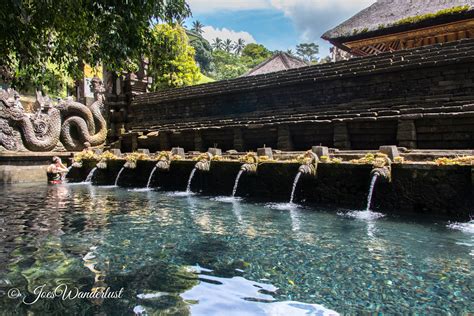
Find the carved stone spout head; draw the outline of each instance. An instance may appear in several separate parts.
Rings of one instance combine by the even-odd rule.
[[[302,164],[299,168],[299,172],[303,173],[301,174],[316,176],[317,172],[317,168],[319,160],[318,156],[315,153],[311,151],[307,151],[304,155]]]
[[[204,153],[206,154],[202,154],[199,158],[199,161],[196,163],[195,168],[201,171],[207,172],[210,171],[211,160],[212,160],[213,155],[209,153]]]

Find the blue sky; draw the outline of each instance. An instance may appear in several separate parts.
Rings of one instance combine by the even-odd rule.
[[[187,21],[188,27],[194,20],[198,20],[205,25],[204,32],[204,37],[210,40],[216,37],[224,39],[229,38],[233,40],[240,38],[245,39],[247,43],[254,42],[260,43],[272,50],[281,50],[294,49],[297,44],[303,42],[315,42],[320,45],[320,56],[329,55],[329,44],[320,38],[324,32],[340,23],[374,2],[376,0],[188,0],[194,16]]]

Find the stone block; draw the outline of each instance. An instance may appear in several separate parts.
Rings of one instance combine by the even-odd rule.
[[[120,149],[110,149],[110,152],[116,156],[121,156],[121,154],[122,154]]]
[[[222,150],[219,148],[208,148],[208,151],[206,151],[214,156],[222,156]]]
[[[263,147],[265,148],[258,148],[257,151],[257,156],[266,156],[270,158],[271,159],[273,159],[273,155],[272,148],[268,147]]]
[[[391,145],[389,146],[380,146],[379,151],[384,154],[385,154],[393,161],[395,160],[393,159],[400,156],[398,150],[396,146]]]
[[[140,153],[144,154],[149,155],[150,153],[149,149],[145,149],[141,148],[142,149],[137,149],[137,152]]]
[[[329,148],[324,146],[313,146],[312,148],[312,152],[314,152],[318,157],[318,158],[322,156],[329,156]]]
[[[183,148],[177,147],[173,147],[171,150],[172,155],[177,155],[183,158],[184,160],[185,156],[185,153]]]

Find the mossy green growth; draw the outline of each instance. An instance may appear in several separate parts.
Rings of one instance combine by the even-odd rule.
[[[434,13],[430,13],[426,14],[403,18],[404,19],[399,20],[392,24],[392,25],[396,25],[411,24],[420,22],[426,20],[436,18],[442,16],[456,14],[468,11],[471,7],[469,5],[466,5],[462,6],[457,6],[450,8],[440,10]]]

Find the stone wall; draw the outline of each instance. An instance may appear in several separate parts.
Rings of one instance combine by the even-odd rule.
[[[215,144],[224,149],[253,150],[264,145],[282,150],[305,149],[318,144],[343,149],[375,149],[382,145],[397,145],[410,148],[431,149],[439,148],[463,149],[474,148],[474,39],[456,42],[350,60],[219,82],[196,86],[139,95],[134,98],[127,110],[128,116],[124,118],[127,134],[122,137],[122,150],[129,151],[138,147],[159,150],[180,146],[188,150],[202,150]]]
[[[65,152],[28,153],[27,156],[25,153],[3,152],[0,155],[0,184],[22,183],[39,182],[47,183],[46,169],[51,163],[52,157],[59,156],[65,165],[70,161],[67,159],[72,157],[72,153]]]
[[[474,169],[470,166],[441,166],[421,164],[393,164],[392,169],[392,183],[386,183],[379,181],[375,187],[372,206],[374,210],[397,214],[415,214],[430,219],[437,217],[449,219],[468,220],[471,215],[474,195]],[[371,179],[370,173],[372,169],[372,165],[336,164],[319,163],[317,177],[309,176],[302,176],[295,193],[295,203],[335,206],[347,209],[361,210],[365,209],[368,191]],[[293,181],[300,165],[296,163],[268,162],[260,164],[256,174],[245,174],[241,176],[236,196],[271,202],[289,202]],[[191,185],[192,191],[211,196],[230,196],[236,176],[241,167],[241,163],[229,161],[213,161],[209,172],[197,171]],[[189,176],[196,163],[192,160],[172,161],[169,171],[156,170],[151,182],[151,188],[164,191],[185,191]],[[136,169],[124,169],[117,185],[125,187],[145,187],[156,161],[138,161]],[[92,182],[99,185],[113,185],[117,175],[126,161],[122,159],[108,162],[108,169],[97,169]],[[81,169],[73,168],[68,176],[71,181],[83,181],[96,163],[85,163]]]

